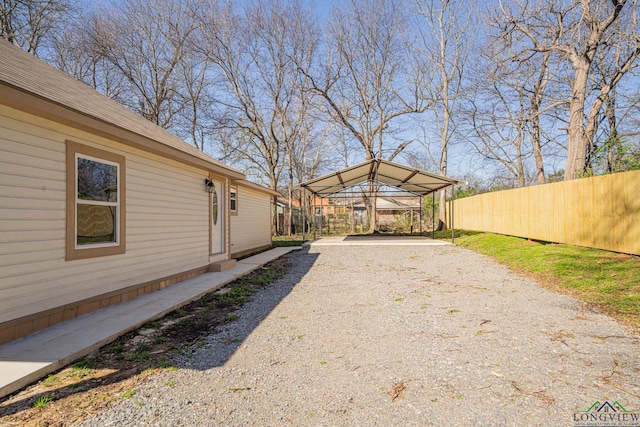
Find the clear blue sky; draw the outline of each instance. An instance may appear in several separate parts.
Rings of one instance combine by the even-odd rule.
[[[338,4],[340,0],[307,0],[313,9],[315,10],[320,21],[322,24],[328,18],[333,5]],[[120,0],[79,0],[78,2],[81,7],[91,8],[100,5],[106,5],[116,3]]]
[[[315,11],[316,10],[317,15],[321,23],[325,22],[329,16],[332,8],[335,3],[336,5],[336,0],[313,0],[312,4]]]

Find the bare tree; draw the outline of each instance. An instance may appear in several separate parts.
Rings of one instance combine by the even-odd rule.
[[[486,69],[477,76],[475,83],[474,99],[469,100],[470,109],[466,114],[475,135],[467,140],[487,162],[500,165],[499,171],[505,171],[520,186],[526,186],[526,162],[531,153],[527,145],[528,125],[527,95],[521,89],[526,83],[526,76],[518,74],[504,74],[499,64],[492,62],[486,61]],[[488,56],[494,57],[490,52]]]
[[[209,107],[215,103],[213,86],[215,77],[210,71],[210,61],[206,56],[196,55],[194,47],[200,42],[194,38],[195,17],[202,13],[204,3],[182,0],[159,3],[146,0],[127,0],[127,2],[112,4],[67,23],[66,30],[56,36],[52,44],[51,63],[106,95],[126,105],[146,118],[170,130],[202,151],[212,132],[215,109]],[[158,7],[166,7],[158,17]],[[120,20],[125,14],[127,21]]]
[[[173,127],[178,135],[189,141],[198,149],[205,151],[205,146],[214,131],[213,123],[216,119],[215,109],[210,107],[217,102],[215,95],[215,89],[218,83],[214,75],[210,72],[211,66],[210,59],[206,56],[195,55],[195,48],[190,48],[188,52],[180,62],[179,70],[181,77],[181,95],[185,102],[185,106],[177,112],[175,122]]]
[[[636,24],[637,2],[633,0],[539,0],[535,2],[520,0],[507,3],[499,0],[499,8],[505,19],[507,32],[518,32],[530,42],[527,50],[538,53],[555,52],[570,65],[572,73],[570,85],[568,132],[568,151],[565,172],[565,179],[573,179],[581,175],[585,170],[588,153],[593,148],[593,140],[597,130],[598,118],[606,97],[628,71],[633,67],[640,52]],[[617,29],[625,28],[625,34],[618,37],[624,44],[624,54],[620,55],[615,66],[616,72],[599,87],[597,91],[589,96],[588,85],[594,58],[598,50],[607,49],[612,39],[618,38]],[[629,20],[629,25],[615,27],[614,23],[620,20]]]
[[[513,33],[504,34],[498,21],[491,19],[491,32],[475,62],[473,69],[473,80],[466,104],[470,107],[465,116],[471,136],[467,141],[482,157],[483,161],[501,176],[501,187],[508,183],[512,187],[546,182],[545,163],[563,154],[567,148],[563,145],[563,114],[567,103],[560,83],[565,77],[558,69],[560,64],[548,52],[539,53],[522,50],[522,41],[513,37]]]
[[[13,44],[34,55],[40,56],[43,47],[47,48],[50,40],[55,34],[63,29],[66,21],[76,6],[74,0],[0,0],[0,36]]]
[[[165,128],[172,128],[176,116],[188,105],[188,98],[181,92],[184,75],[181,71],[185,65],[183,61],[187,58],[191,44],[190,39],[195,29],[195,22],[190,7],[192,3],[187,0],[124,0],[104,9],[97,10],[89,18],[89,34],[92,40],[94,52],[113,66],[122,75],[123,90],[118,92],[115,97],[119,102],[151,121]]]
[[[245,8],[243,17],[236,15],[230,8],[214,11],[201,23],[202,37],[206,41],[207,55],[218,67],[226,82],[225,94],[219,99],[226,106],[228,119],[225,126],[233,131],[232,137],[222,142],[225,152],[234,154],[235,158],[249,163],[265,177],[270,188],[277,191],[288,148],[289,156],[307,128],[308,116],[307,98],[303,90],[296,64],[307,63],[314,54],[317,41],[316,26],[310,14],[299,1],[261,0]],[[276,232],[276,205],[274,199],[273,226],[272,233]],[[290,183],[292,179],[292,164],[290,160]]]
[[[630,70],[631,78],[623,80],[603,97],[603,109],[599,115],[596,134],[589,148],[586,167],[586,174],[612,173],[631,169],[637,167],[637,161],[634,157],[634,138],[637,146],[637,130],[637,126],[633,122],[637,113],[636,107],[638,100],[636,85],[637,74],[636,70]],[[615,28],[615,38],[610,39],[608,49],[598,51],[592,63],[593,70],[590,81],[590,87],[600,88],[617,73],[616,65],[620,62],[620,56],[625,54],[622,36],[630,30]],[[622,21],[616,21],[613,25],[618,27],[626,23]]]
[[[64,31],[57,34],[53,40],[51,50],[48,59],[51,64],[109,97],[115,99],[126,97],[123,93],[127,90],[124,77],[117,67],[106,59],[96,50],[91,33],[91,27],[81,15],[79,18],[68,21]]]
[[[411,142],[393,139],[394,131],[400,130],[405,116],[424,112],[427,106],[424,88],[426,79],[409,42],[409,26],[402,3],[391,0],[350,0],[345,6],[333,10],[327,29],[326,59],[308,68],[301,64],[300,68],[308,78],[310,90],[322,98],[330,120],[346,129],[353,140],[357,141],[366,159],[392,159],[402,152]],[[376,231],[375,187],[369,189],[373,196],[369,205],[370,231]]]
[[[527,111],[524,115],[525,119],[531,126],[531,145],[535,162],[537,184],[546,184],[543,150],[541,116],[547,111],[554,108],[563,103],[563,101],[556,101],[547,94],[547,88],[555,77],[555,73],[552,67],[552,56],[554,52],[550,50],[545,52],[532,54],[522,49],[522,41],[515,37],[513,33],[500,34],[496,39],[495,59],[500,71],[505,75],[511,74],[520,75],[521,79],[516,86],[511,86],[513,90],[520,91],[527,98],[528,102],[521,102],[520,106]],[[554,43],[559,39],[561,33],[557,32],[555,36]]]
[[[418,50],[424,57],[424,68],[434,67],[434,71],[428,89],[431,97],[434,101],[429,110],[433,113],[439,141],[438,172],[445,177],[447,172],[449,146],[455,134],[458,123],[455,119],[465,77],[465,68],[469,52],[475,33],[473,20],[474,8],[468,1],[434,0],[426,1],[414,0],[416,22],[419,36],[416,46]],[[440,191],[439,221],[438,230],[446,226],[446,192]]]
[[[101,58],[93,51],[93,47],[86,28],[83,27],[82,20],[69,22],[67,25],[67,30],[57,35],[52,42],[52,50],[49,60],[50,63],[71,76],[76,78],[95,88],[97,85],[91,84],[92,80],[96,80],[96,70]]]

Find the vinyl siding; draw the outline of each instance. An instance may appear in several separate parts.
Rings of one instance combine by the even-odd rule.
[[[151,154],[0,105],[0,323],[102,294],[204,266],[209,263],[209,199],[202,183],[208,172]],[[68,140],[126,156],[126,254],[71,261],[65,261],[65,143]]]
[[[231,252],[232,254],[266,246],[271,244],[270,221],[270,214],[271,198],[268,194],[259,192],[242,186],[237,186],[237,215],[231,216]]]

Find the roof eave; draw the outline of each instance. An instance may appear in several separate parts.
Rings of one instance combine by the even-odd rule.
[[[237,185],[247,187],[260,192],[266,193],[272,196],[279,197],[282,195],[279,192],[249,181],[245,179],[240,179],[232,181],[232,185]]]
[[[201,168],[226,176],[232,179],[245,179],[244,174],[232,168],[200,158],[129,130],[120,127],[114,124],[84,113],[67,106],[42,97],[22,88],[16,87],[6,82],[0,81],[0,103],[15,109],[101,136],[131,146]]]

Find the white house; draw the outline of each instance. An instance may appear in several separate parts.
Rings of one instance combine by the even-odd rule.
[[[233,258],[271,247],[270,202],[275,192],[247,181],[242,173],[219,162],[166,131],[51,66],[0,39],[0,343],[4,343],[65,320],[160,289],[209,271],[220,271],[234,264]]]

